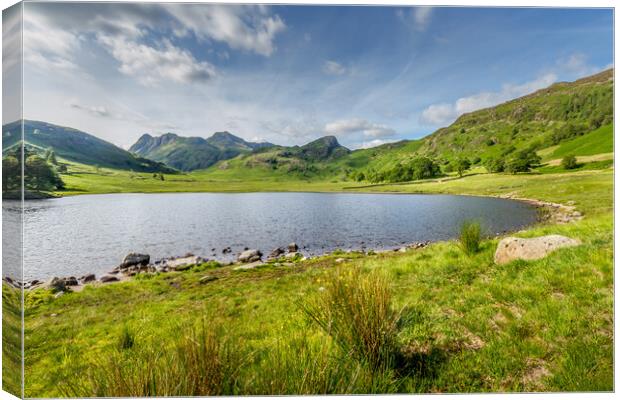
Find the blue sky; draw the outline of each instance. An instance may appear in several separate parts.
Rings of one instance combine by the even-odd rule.
[[[363,7],[320,6],[250,6],[108,3],[24,3],[24,117],[39,119],[84,130],[126,148],[144,133],[159,134],[171,131],[186,136],[209,136],[216,131],[227,130],[248,140],[264,140],[279,144],[301,144],[331,133],[350,148],[367,147],[391,141],[421,137],[453,122],[460,114],[503,102],[557,82],[579,78],[613,66],[613,17],[611,9]]]

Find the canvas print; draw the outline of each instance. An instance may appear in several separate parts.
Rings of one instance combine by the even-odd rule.
[[[523,392],[613,392],[613,76],[613,8],[565,8],[291,5],[110,2],[50,2],[26,1],[3,10],[2,233],[2,389],[20,398]]]

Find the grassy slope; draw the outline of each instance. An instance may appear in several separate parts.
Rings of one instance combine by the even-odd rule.
[[[544,158],[547,159],[561,158],[567,155],[584,156],[588,156],[613,152],[613,125],[609,124],[604,126],[585,135],[560,144]]]
[[[582,239],[584,246],[561,250],[542,260],[531,262],[517,262],[501,267],[491,262],[497,239],[486,241],[481,252],[473,257],[465,256],[454,242],[437,243],[426,249],[357,258],[356,254],[332,256],[288,267],[268,268],[239,273],[227,267],[207,272],[221,278],[204,286],[197,282],[206,272],[175,273],[67,294],[55,300],[45,293],[30,296],[26,319],[27,377],[26,396],[58,396],[68,384],[78,388],[87,381],[85,368],[106,359],[117,346],[124,326],[134,332],[135,346],[122,352],[126,357],[150,349],[169,349],[183,334],[179,327],[208,317],[209,326],[226,325],[226,337],[234,338],[237,348],[247,350],[236,384],[224,392],[238,393],[367,392],[424,392],[612,390],[613,312],[613,241],[612,220],[613,172],[609,171],[583,171],[560,174],[526,175],[476,175],[453,181],[379,186],[362,189],[380,191],[463,193],[485,195],[512,194],[556,202],[574,201],[587,218],[574,224],[535,227],[521,234],[526,237],[555,232]],[[406,322],[400,328],[399,343],[414,354],[416,362],[398,379],[388,378],[371,383],[361,378],[369,373],[364,367],[338,364],[330,370],[335,359],[325,354],[337,355],[329,338],[305,318],[296,303],[320,295],[319,288],[332,279],[337,265],[345,271],[354,266],[385,272],[395,290],[395,308],[406,306]],[[322,385],[330,374],[347,374],[341,381],[350,384]],[[334,258],[343,256],[349,260],[339,265]],[[357,381],[351,371],[359,371]]]

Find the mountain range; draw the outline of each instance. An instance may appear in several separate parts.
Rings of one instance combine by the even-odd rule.
[[[221,160],[226,160],[242,154],[250,153],[255,150],[275,146],[270,143],[258,143],[248,142],[228,132],[217,132],[207,139],[199,137],[182,137],[170,132],[157,137],[146,134],[142,135],[135,144],[130,147],[129,151],[139,156],[163,163],[181,171],[188,171],[207,168]]]
[[[506,158],[523,149],[533,149],[550,157],[572,149],[601,153],[613,151],[613,69],[572,82],[562,82],[502,104],[462,115],[452,124],[418,140],[404,140],[371,148],[352,151],[339,144],[334,136],[325,136],[302,146],[280,146],[269,143],[255,143],[246,141],[228,132],[217,132],[207,139],[199,137],[183,137],[171,132],[157,137],[145,134],[127,151],[84,132],[43,122],[26,120],[24,124],[26,144],[42,149],[52,148],[57,155],[70,161],[121,169],[150,172],[190,171],[200,169],[213,169],[222,174],[233,173],[244,177],[244,171],[260,169],[270,174],[285,174],[290,176],[311,177],[347,176],[354,171],[378,171],[387,170],[415,157],[424,156],[431,157],[443,165],[456,158],[467,157],[476,165],[492,158]],[[3,125],[3,152],[19,141],[19,122]]]

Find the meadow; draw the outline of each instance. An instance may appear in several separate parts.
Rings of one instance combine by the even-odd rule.
[[[583,245],[557,251],[540,261],[517,261],[500,267],[492,261],[498,238],[483,238],[479,250],[468,255],[457,240],[437,243],[422,249],[374,254],[341,252],[284,265],[240,271],[231,266],[198,265],[188,271],[163,274],[143,274],[130,281],[109,285],[89,285],[82,291],[56,297],[44,289],[26,293],[26,397],[257,394],[554,391],[613,391],[613,168],[569,172],[508,175],[471,172],[469,176],[412,183],[364,186],[341,182],[291,182],[261,179],[225,185],[217,180],[191,181],[192,190],[345,190],[414,193],[453,193],[492,196],[507,195],[575,205],[585,218],[569,224],[541,223],[516,235],[528,237],[554,233],[580,239]],[[98,172],[97,188],[122,188],[122,180],[141,181],[127,176],[106,176]],[[147,175],[137,187],[147,189],[153,178]],[[168,189],[180,184],[164,178]],[[76,189],[81,185],[77,179],[67,185]]]

